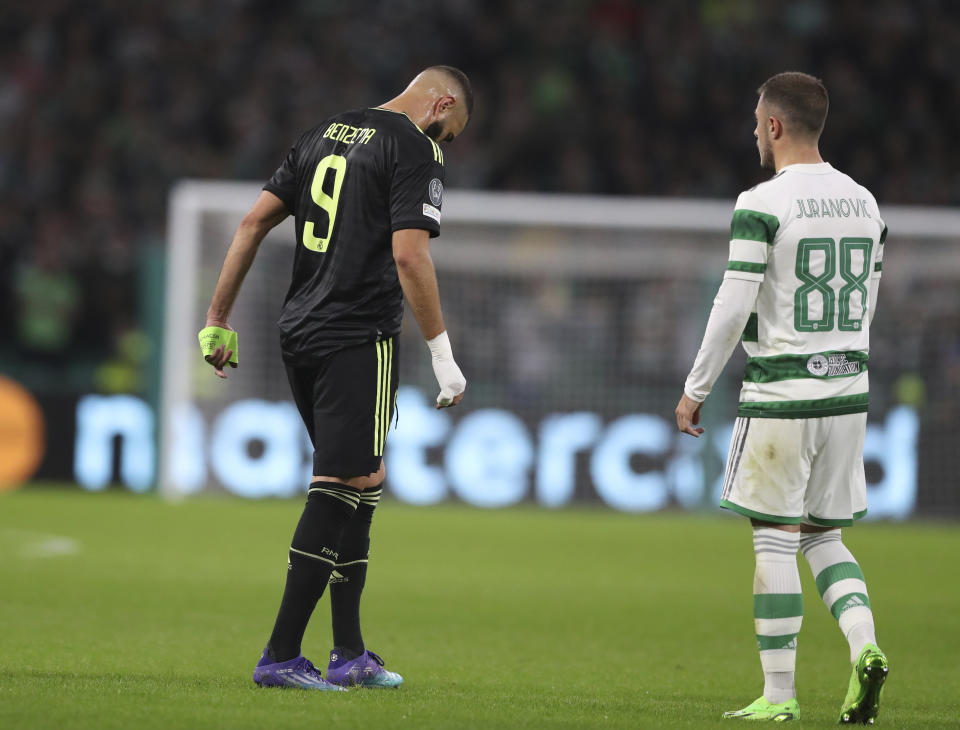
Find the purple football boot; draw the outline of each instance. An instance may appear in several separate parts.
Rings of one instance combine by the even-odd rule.
[[[272,662],[265,649],[261,658],[255,668],[253,675],[254,682],[262,687],[294,688],[327,691],[345,691],[345,689],[324,679],[321,674],[310,661],[301,655],[291,660],[276,663]]]
[[[397,688],[404,682],[402,676],[384,668],[384,661],[376,654],[370,651],[366,651],[360,656],[350,660],[342,657],[336,649],[331,652],[327,673],[327,681],[336,685],[378,688]]]

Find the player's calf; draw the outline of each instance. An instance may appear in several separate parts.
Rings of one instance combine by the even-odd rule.
[[[831,611],[848,642],[853,666],[846,696],[841,709],[840,723],[871,724],[878,713],[881,694],[889,669],[886,657],[876,644],[874,620],[863,572],[851,552],[843,543],[840,528],[823,532],[802,534],[801,549],[814,574],[818,590],[827,608]]]
[[[350,660],[361,656],[365,650],[361,629],[359,608],[366,577],[369,558],[370,532],[373,515],[383,490],[379,488],[367,489],[359,493],[359,503],[355,513],[344,529],[339,548],[338,560],[330,576],[330,591],[334,652],[339,656]]]
[[[832,613],[849,644],[851,662],[855,662],[866,644],[876,644],[874,620],[863,572],[852,554],[843,543],[840,528],[823,532],[802,534],[800,541],[800,547],[815,577],[817,588],[826,606]]]
[[[359,491],[342,484],[330,482],[314,482],[309,490],[307,502],[297,527],[288,554],[288,570],[285,589],[273,631],[268,644],[268,655],[273,662],[289,661],[299,656],[302,638],[310,617],[327,584],[338,558],[338,548],[344,528],[354,513],[359,502]]]
[[[768,702],[778,705],[795,698],[794,676],[795,672],[797,639],[803,616],[801,585],[796,561],[799,533],[763,526],[754,526],[753,536],[756,564],[754,583],[754,611],[756,636],[765,680],[764,697]]]

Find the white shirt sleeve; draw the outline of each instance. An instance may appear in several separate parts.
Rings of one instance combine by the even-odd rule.
[[[729,258],[723,282],[715,299],[700,350],[685,385],[685,394],[699,403],[705,400],[743,333],[751,312],[755,311],[759,288],[764,279],[770,247],[773,243],[780,225],[778,218],[754,189],[739,194],[731,224]]]
[[[736,203],[730,231],[729,258],[724,278],[734,278],[759,282],[763,281],[770,249],[780,225],[778,217],[772,213],[767,204],[753,189],[740,194]]]
[[[872,324],[876,309],[879,287],[881,276],[884,248],[888,230],[885,224],[879,238],[870,285],[869,298],[869,323]]]
[[[701,403],[706,399],[744,331],[748,318],[755,307],[760,285],[759,281],[726,276],[714,301],[701,346],[692,369],[687,378],[684,389],[686,396]]]

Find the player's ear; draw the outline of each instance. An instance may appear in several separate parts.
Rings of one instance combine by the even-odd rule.
[[[782,122],[777,118],[772,116],[768,118],[768,131],[771,139],[779,139],[783,133],[783,127]]]
[[[436,107],[438,113],[449,113],[456,105],[456,98],[450,95],[443,95],[438,100]]]

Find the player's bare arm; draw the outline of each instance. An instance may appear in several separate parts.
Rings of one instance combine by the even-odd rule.
[[[287,217],[289,211],[276,195],[263,190],[251,209],[239,224],[225,258],[206,318],[206,326],[230,330],[229,316],[245,276],[253,262],[261,242],[270,231]],[[205,359],[213,368],[217,377],[226,378],[224,368],[228,365],[236,368],[237,362],[231,362],[234,352],[225,344],[217,347]]]
[[[453,359],[443,319],[435,270],[429,249],[429,231],[417,229],[403,229],[394,232],[392,240],[393,252],[401,286],[423,336],[431,350],[434,371],[441,389],[437,402],[437,408],[454,406],[461,402],[467,381]]]

